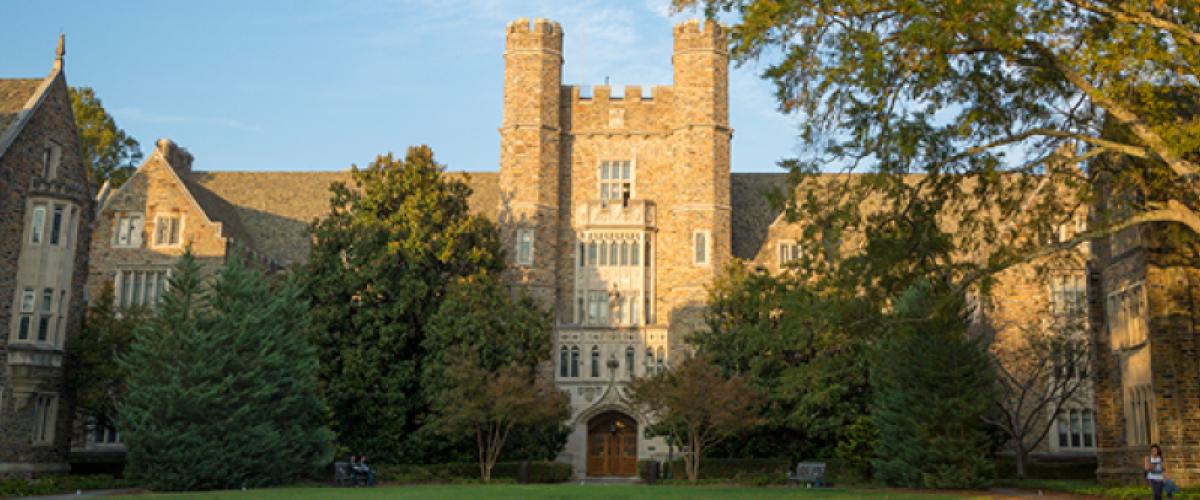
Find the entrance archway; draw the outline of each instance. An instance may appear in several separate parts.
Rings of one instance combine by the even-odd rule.
[[[629,416],[613,411],[596,416],[588,422],[587,476],[636,476],[638,437],[637,422]]]

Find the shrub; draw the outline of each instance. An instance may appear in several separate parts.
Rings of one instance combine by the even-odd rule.
[[[479,464],[474,462],[460,462],[428,465],[379,465],[375,467],[377,478],[381,481],[408,484],[452,483],[476,481],[480,480]],[[558,483],[570,480],[572,473],[571,465],[557,462],[530,462],[530,482],[535,483]],[[508,482],[515,481],[519,470],[520,462],[497,462],[492,471],[493,482]]]
[[[706,458],[701,463],[700,478],[715,480],[719,482],[753,485],[761,484],[780,484],[784,483],[791,466],[790,460],[786,458]],[[665,474],[671,470],[675,471],[673,479],[681,479],[685,478],[682,458],[669,463],[664,463],[659,473]],[[638,477],[644,480],[649,460],[640,460],[638,464]]]
[[[1088,460],[1064,462],[1055,462],[1031,461],[1026,464],[1026,474],[1028,479],[1068,479],[1095,480],[1096,476],[1097,462],[1094,456]],[[1000,457],[995,460],[998,477],[1009,478],[1016,478],[1016,468],[1014,459],[1007,457]]]

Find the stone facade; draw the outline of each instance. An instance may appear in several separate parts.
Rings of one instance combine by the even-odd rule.
[[[557,384],[572,396],[572,433],[561,459],[573,463],[577,475],[596,474],[595,463],[589,465],[588,454],[607,453],[589,447],[589,421],[616,411],[648,424],[628,408],[622,393],[623,382],[668,363],[687,333],[699,327],[706,287],[732,257],[728,106],[728,44],[725,29],[714,23],[687,22],[674,27],[674,85],[653,87],[647,96],[639,86],[627,86],[619,97],[607,85],[586,89],[562,84],[562,28],[552,21],[519,19],[507,25],[504,115],[501,131],[499,223],[511,258],[509,278],[555,310],[554,371]],[[637,458],[666,457],[668,450],[662,439],[636,439]],[[633,448],[621,445],[622,457]]]
[[[1195,264],[1200,248],[1195,235],[1163,223],[1138,225],[1096,242],[1093,261],[1089,262],[1090,322],[1095,343],[1096,406],[1100,422],[1099,479],[1109,481],[1140,482],[1144,477],[1142,466],[1150,444],[1161,444],[1168,476],[1182,486],[1200,484],[1200,333],[1195,326],[1200,319],[1200,271]],[[1120,213],[1120,198],[1102,190],[1094,210],[1101,214]]]
[[[66,471],[71,409],[65,395],[62,373],[66,349],[79,330],[85,307],[84,289],[93,210],[92,192],[83,160],[62,65],[62,40],[54,69],[45,79],[0,80],[0,476]]]

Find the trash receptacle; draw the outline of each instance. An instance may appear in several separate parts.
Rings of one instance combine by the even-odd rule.
[[[645,484],[650,485],[655,485],[659,476],[659,463],[656,461],[646,462],[646,469],[643,476]]]

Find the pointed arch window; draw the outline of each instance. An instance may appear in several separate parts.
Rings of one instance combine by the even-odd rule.
[[[568,377],[569,373],[569,352],[567,346],[562,346],[560,349],[560,356],[559,365],[560,363],[559,376],[563,378]]]
[[[571,348],[570,371],[570,377],[579,377],[580,351],[579,346],[574,346]]]
[[[600,377],[600,351],[598,346],[593,346],[591,350],[590,363],[590,371],[591,377],[596,378]]]
[[[630,378],[633,378],[635,374],[635,349],[631,346],[627,346],[625,353],[625,362],[627,371]]]

